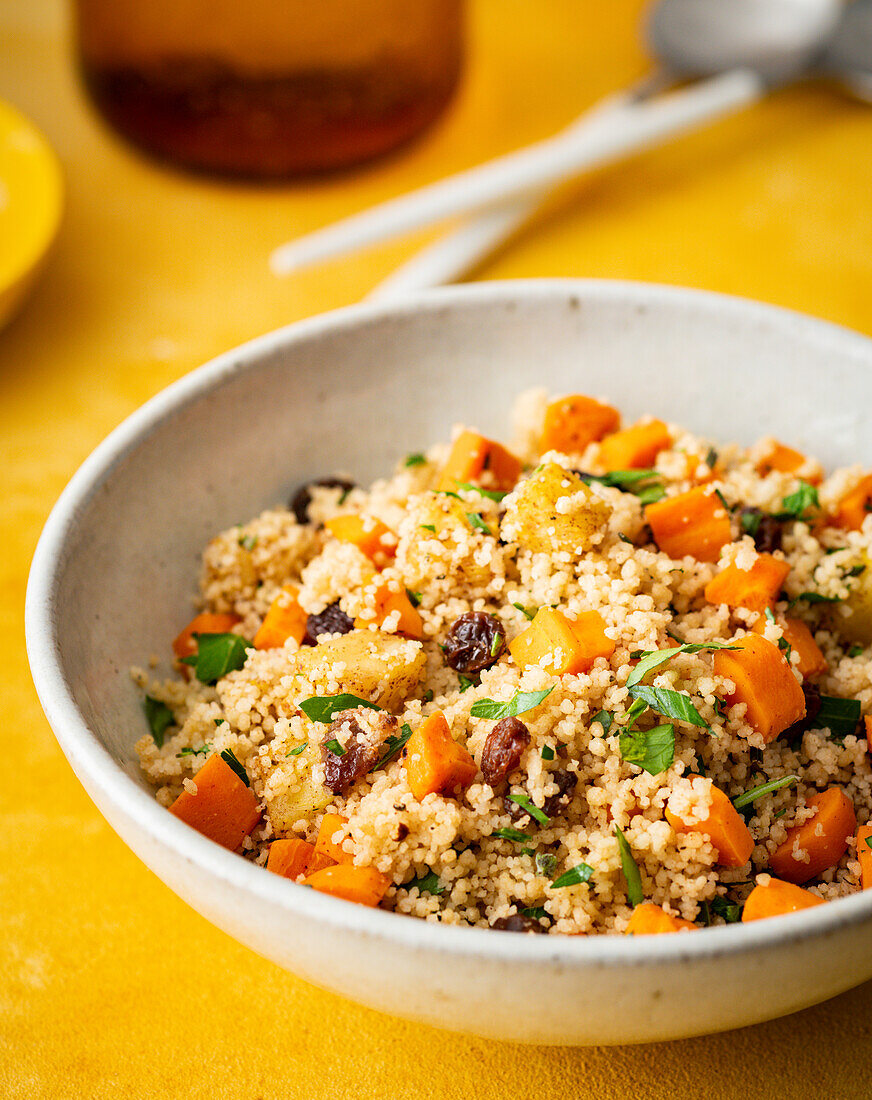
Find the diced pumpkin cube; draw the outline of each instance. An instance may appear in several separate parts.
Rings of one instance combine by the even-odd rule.
[[[771,878],[765,885],[757,884],[746,899],[742,914],[742,922],[749,922],[790,913],[824,904],[822,899],[794,884]]]
[[[549,404],[545,413],[541,443],[541,451],[556,450],[565,454],[582,453],[590,443],[600,441],[605,435],[616,431],[620,424],[620,415],[616,409],[583,395],[568,395]]]
[[[872,473],[865,476],[849,491],[840,498],[833,520],[835,525],[847,530],[861,530],[866,517],[872,510]]]
[[[790,571],[790,567],[785,561],[777,559],[768,553],[760,553],[749,570],[741,569],[734,563],[717,574],[707,585],[704,592],[706,600],[713,604],[725,604],[730,607],[743,607],[761,613],[776,600]]]
[[[781,627],[783,639],[799,657],[798,667],[804,679],[813,678],[822,674],[828,667],[823,653],[816,643],[809,627],[801,620],[789,617],[777,620]],[[762,614],[752,628],[758,634],[764,634],[768,621]]]
[[[686,821],[666,807],[665,816],[677,834],[696,832],[707,836],[718,853],[717,862],[723,866],[733,868],[744,866],[748,861],[754,846],[754,841],[743,819],[726,794],[718,788],[712,786],[710,807],[706,817],[699,821]]]
[[[305,876],[323,868],[332,865],[334,861],[316,851],[314,846],[300,839],[277,839],[270,846],[266,869],[283,877],[295,880],[301,875]]]
[[[587,673],[599,657],[610,659],[617,645],[605,633],[605,622],[597,611],[583,612],[573,621],[558,610],[548,607],[541,607],[528,627],[509,644],[509,650],[516,664],[522,669],[534,665],[539,665],[555,675]]]
[[[306,878],[305,883],[320,892],[348,901],[373,907],[379,904],[390,886],[390,879],[372,867],[361,867],[345,864],[338,864],[315,872]]]
[[[607,436],[601,444],[599,451],[599,462],[609,471],[652,467],[660,451],[668,448],[671,443],[671,436],[667,425],[660,420],[654,419],[643,423],[637,424]]]
[[[457,491],[458,482],[475,483],[492,490],[507,491],[514,487],[522,471],[522,463],[503,446],[470,430],[464,430],[455,439],[445,465],[442,470],[437,488],[443,491]]]
[[[872,845],[872,824],[867,824],[858,828],[856,836],[856,854],[861,867],[860,882],[862,890],[872,889]]]
[[[654,540],[660,550],[676,561],[688,556],[702,562],[717,562],[723,548],[732,538],[730,518],[717,494],[705,487],[697,487],[688,491],[648,505],[645,511],[645,518],[652,530]]]
[[[806,806],[817,808],[817,813],[809,820],[788,830],[787,837],[770,857],[770,865],[776,875],[789,882],[801,885],[837,864],[846,851],[849,839],[856,833],[857,825],[853,804],[840,787],[831,787],[806,799]]]
[[[561,552],[576,556],[591,548],[595,536],[604,529],[611,513],[611,506],[596,495],[580,477],[555,463],[546,463],[533,472],[506,501],[506,508],[500,531],[507,541],[516,541],[522,548],[535,552]]]
[[[716,675],[732,681],[736,686],[726,699],[731,706],[743,702],[746,706],[745,721],[761,735],[768,744],[786,729],[805,716],[806,707],[804,694],[778,646],[753,633],[729,642],[735,649],[715,651],[712,665]]]
[[[375,517],[369,516],[363,517],[356,514],[342,514],[327,520],[325,527],[339,540],[352,543],[376,565],[384,565],[395,556],[395,539],[388,527]]]
[[[226,848],[235,851],[258,824],[261,818],[257,797],[220,755],[216,754],[211,756],[193,778],[197,788],[196,795],[184,790],[169,808],[170,812],[205,836]]]
[[[395,613],[399,613],[399,618],[394,632],[422,640],[424,632],[423,620],[404,590],[397,591],[388,584],[383,584],[377,588],[374,598],[375,603],[374,616],[370,618],[360,615],[355,620],[354,624],[356,629],[367,629],[371,624],[381,628],[387,619]]]
[[[353,863],[353,855],[346,852],[342,845],[343,840],[347,837],[347,831],[343,828],[348,824],[347,819],[336,813],[324,813],[315,844],[315,851],[336,863]]]
[[[226,613],[210,613],[206,612],[196,615],[173,641],[172,648],[178,659],[194,655],[197,651],[197,645],[196,634],[207,634],[230,633],[240,620],[238,615]]]
[[[794,473],[806,464],[807,459],[802,453],[777,441],[773,441],[772,448],[758,461],[756,469],[763,477],[773,471],[784,473]],[[817,484],[821,479],[816,476],[811,476],[807,478],[810,484]]]
[[[477,766],[466,748],[453,740],[450,729],[441,711],[436,711],[423,721],[406,744],[403,757],[407,780],[414,797],[419,800],[433,793],[448,795],[469,787],[477,773]]]
[[[625,931],[626,935],[642,935],[678,932],[689,930],[695,930],[697,926],[692,922],[673,916],[656,904],[648,902],[637,905],[634,909],[628,925]]]
[[[297,601],[299,588],[290,584],[284,586],[272,603],[263,621],[254,638],[254,648],[261,650],[282,647],[289,638],[293,638],[297,643],[301,643],[306,632],[307,616]]]

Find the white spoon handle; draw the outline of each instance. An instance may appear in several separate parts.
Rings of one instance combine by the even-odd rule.
[[[582,170],[601,165],[747,105],[764,94],[766,83],[753,71],[737,69],[653,100],[616,111],[610,127],[597,127],[595,132],[562,134],[379,205],[277,248],[270,259],[275,274],[285,274],[314,262],[382,241],[436,222],[537,191],[575,175]]]

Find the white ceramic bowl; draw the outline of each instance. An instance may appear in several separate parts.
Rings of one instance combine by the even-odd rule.
[[[787,917],[675,936],[570,938],[523,936],[432,924],[335,900],[270,874],[203,838],[157,805],[139,773],[132,744],[145,732],[140,700],[127,668],[167,649],[195,586],[199,551],[212,534],[282,499],[301,481],[344,467],[363,482],[391,469],[398,456],[442,437],[460,419],[500,437],[515,393],[530,385],[607,395],[629,418],[650,411],[715,437],[750,442],[767,432],[808,449],[828,464],[872,463],[872,438],[864,422],[872,396],[872,341],[821,322],[753,303],[680,289],[591,281],[530,281],[447,288],[398,306],[350,308],[293,325],[221,356],[164,391],[123,423],[80,468],[51,514],[34,559],[27,601],[27,640],[33,675],[48,718],[76,774],[108,821],[146,864],[195,909],[243,943],[315,983],[392,1014],[496,1038],[549,1043],[625,1043],[688,1036],[750,1024],[821,1001],[872,976],[872,891]]]

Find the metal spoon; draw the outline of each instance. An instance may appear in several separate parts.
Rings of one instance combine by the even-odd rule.
[[[646,40],[651,51],[659,60],[662,68],[626,92],[606,97],[562,133],[582,142],[605,126],[618,125],[621,111],[653,98],[676,79],[750,70],[761,95],[769,87],[799,76],[810,69],[838,24],[843,9],[838,0],[659,0],[651,11],[646,24]],[[369,300],[383,301],[414,291],[455,281],[475,267],[523,226],[540,205],[541,194],[481,212],[410,258],[370,293]],[[860,0],[857,5],[872,11],[872,3]]]
[[[872,0],[855,0],[845,10],[835,33],[830,40],[821,62],[821,68],[823,72],[838,79],[850,92],[867,101],[872,100]]]
[[[707,54],[686,53],[696,34],[704,33],[713,45],[721,39],[725,47],[721,62],[729,70],[680,90],[614,111],[608,127],[597,125],[593,131],[572,128],[552,138],[392,200],[279,247],[272,255],[273,270],[279,275],[333,255],[369,245],[452,216],[503,203],[512,198],[535,193],[582,170],[611,161],[753,102],[765,93],[773,80],[782,80],[805,69],[835,25],[841,8],[840,0],[662,0],[655,11],[657,21],[652,32],[670,67],[688,75]],[[769,49],[774,62],[770,71],[737,66],[744,60],[736,50],[754,41]],[[737,35],[733,29],[741,18],[745,34]],[[764,49],[758,49],[755,60],[759,61]],[[794,19],[783,18],[788,8]]]

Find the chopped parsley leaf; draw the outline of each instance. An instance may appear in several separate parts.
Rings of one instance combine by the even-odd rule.
[[[622,830],[616,826],[615,833],[617,839],[622,869],[626,881],[628,900],[633,907],[642,903],[644,899],[640,873],[629,844]]]
[[[257,536],[247,535],[238,539],[238,545],[242,548],[250,552],[256,547],[258,540]]]
[[[163,747],[165,730],[176,722],[172,711],[167,704],[147,694],[143,702],[143,707],[153,740],[158,748]]]
[[[711,470],[716,465],[718,458],[718,452],[712,447],[710,447],[707,452],[704,461],[706,465],[708,465]]]
[[[738,648],[732,644],[713,643],[683,643],[678,646],[660,650],[648,651],[640,651],[641,658],[638,665],[630,672],[626,682],[626,687],[631,688],[637,684],[650,672],[662,666],[675,656],[681,653],[691,654],[706,651],[711,651]]]
[[[473,687],[478,686],[476,680],[463,673],[458,673],[459,687],[460,693],[462,694]]]
[[[741,920],[743,905],[739,903],[733,902],[724,897],[718,896],[709,903],[712,913],[720,917],[727,923],[736,923]]]
[[[404,723],[397,735],[390,735],[386,738],[384,751],[377,761],[372,770],[377,770],[385,767],[399,752],[406,744],[412,735],[412,731],[408,724]]]
[[[532,840],[530,834],[514,828],[509,827],[496,830],[490,835],[495,837],[509,841],[520,842],[526,842]]]
[[[202,747],[195,749],[191,747],[186,747],[176,754],[177,758],[192,756],[204,755],[211,751],[211,746],[205,743]]]
[[[345,710],[363,707],[375,710],[381,710],[382,708],[373,703],[351,694],[343,693],[331,696],[315,696],[302,701],[299,706],[305,715],[312,721],[326,724],[331,722],[336,714]]]
[[[206,684],[213,684],[231,672],[242,668],[245,663],[247,651],[251,643],[237,633],[204,633],[193,635],[197,642],[197,654],[182,659],[182,663],[192,666],[197,679]]]
[[[555,689],[551,687],[540,691],[526,692],[516,692],[512,699],[507,702],[499,702],[489,699],[478,700],[473,705],[470,712],[472,717],[500,720],[504,718],[515,717],[527,712],[540,705],[544,700]]]
[[[650,707],[666,717],[690,724],[708,730],[708,725],[702,717],[688,696],[675,690],[654,687],[638,684],[630,689],[630,695],[635,699],[647,703]]]
[[[551,883],[551,887],[555,889],[563,888],[587,883],[594,872],[594,868],[583,862],[566,871]]]
[[[420,604],[422,600],[422,593],[420,592],[411,590],[407,588],[406,593],[409,600],[413,607],[417,608]]]
[[[324,743],[324,747],[334,755],[338,757],[341,757],[345,755],[347,750],[345,748],[336,738],[328,740]]]
[[[775,518],[779,520],[795,519],[799,520],[805,517],[806,513],[811,510],[819,510],[820,506],[818,490],[807,482],[800,480],[798,489],[793,493],[783,498],[781,512],[775,514]]]
[[[608,712],[604,710],[600,710],[591,718],[591,724],[597,722],[602,726],[604,735],[608,734],[613,722],[613,716]]]
[[[474,492],[495,502],[501,502],[507,494],[506,492],[496,491],[484,489],[469,482],[460,481],[454,479],[457,485],[460,490]]]
[[[638,766],[651,775],[659,775],[670,767],[674,759],[675,737],[673,724],[663,724],[646,731],[627,726],[619,732],[619,746],[622,759],[627,762]]]
[[[520,603],[515,602],[511,605],[523,613],[526,619],[531,621],[534,619],[538,609],[526,607]]]
[[[528,796],[524,794],[517,794],[509,793],[507,798],[523,809],[532,818],[542,825],[546,825],[550,823],[550,818],[530,800]]]
[[[298,756],[304,752],[308,746],[308,742],[305,742],[292,749],[286,754],[286,758]]]
[[[557,868],[557,857],[551,853],[538,853],[535,857],[535,865],[537,873],[549,878],[554,875]]]
[[[429,873],[413,880],[407,884],[406,889],[417,887],[420,893],[428,893],[437,897],[444,893],[446,888],[441,882],[436,872],[431,870]]]
[[[542,748],[540,753],[541,759],[549,761],[553,760],[555,756],[554,750],[548,745],[544,745]]]
[[[406,458],[404,463],[405,467],[414,467],[426,464],[426,458],[424,454],[416,452],[408,455]]]
[[[428,703],[433,701],[434,695],[433,690],[428,688],[424,691],[423,696],[423,702]]]
[[[864,646],[857,644],[851,646],[846,655],[850,658],[855,658],[861,656],[864,652]]]
[[[435,533],[436,529],[434,525],[426,524],[422,524],[424,525],[420,525],[421,529],[426,530],[432,533]]]
[[[499,632],[495,632],[490,648],[490,656],[494,657],[498,655],[502,648],[504,640],[504,635]]]
[[[544,907],[538,906],[540,907],[529,907],[521,910],[522,915],[532,919],[545,919],[550,917],[547,911]]]
[[[861,716],[861,704],[859,700],[834,697],[820,696],[820,709],[814,720],[814,728],[819,729],[828,728],[832,737],[840,741],[846,736],[854,733]]]
[[[480,531],[488,535],[492,535],[490,529],[481,514],[473,512],[474,513],[466,513],[466,517],[472,528]]]
[[[228,765],[245,784],[249,788],[250,782],[247,773],[245,769],[232,750],[228,748],[219,753],[221,758]]]

